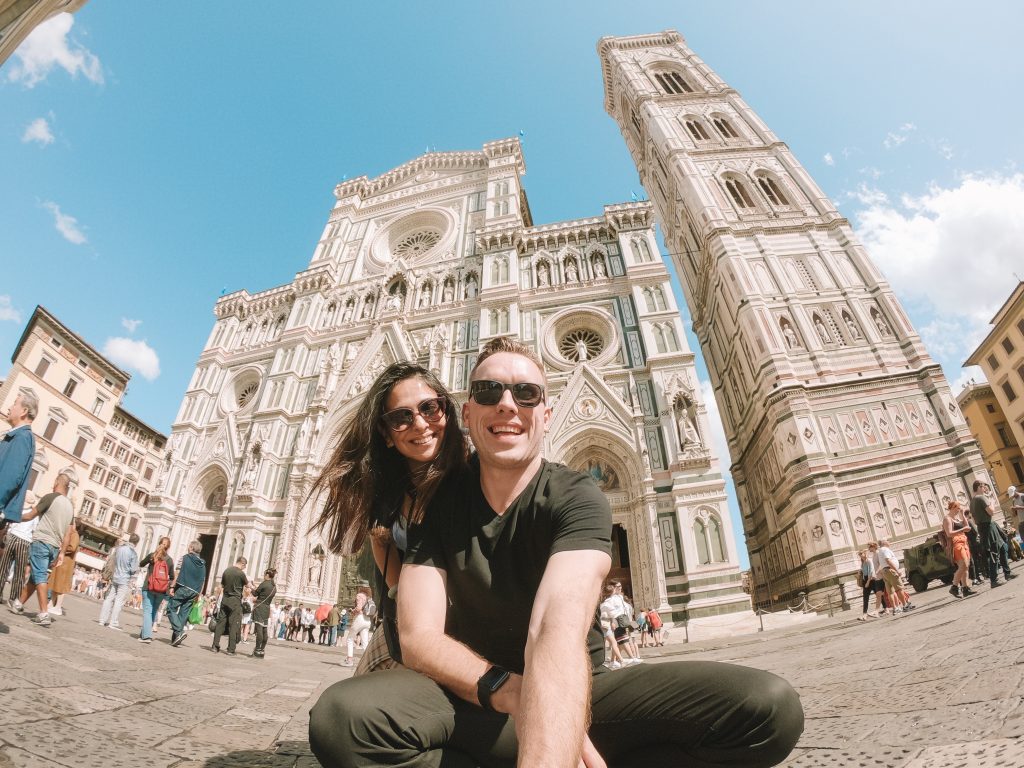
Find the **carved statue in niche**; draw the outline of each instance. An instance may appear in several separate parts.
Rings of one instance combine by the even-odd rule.
[[[443,288],[443,294],[442,299],[445,304],[451,303],[454,299],[454,287],[451,281],[445,281]]]
[[[350,300],[350,301],[346,303],[343,314],[342,321],[344,323],[351,321],[354,313],[354,302]]]
[[[594,273],[596,278],[603,278],[607,276],[607,273],[604,258],[600,256],[596,256],[593,261],[593,265]]]
[[[574,259],[568,259],[565,264],[565,276],[566,282],[577,282],[579,277],[576,263]]]
[[[465,285],[465,295],[466,299],[472,299],[476,297],[478,293],[478,286],[476,278],[474,274],[470,272]]]
[[[582,339],[578,339],[575,343],[576,358],[578,362],[585,362],[588,358],[588,350],[586,342]]]
[[[387,311],[397,311],[401,309],[403,294],[397,290],[388,295],[386,306]]]
[[[858,327],[851,316],[844,312],[843,315],[843,319],[853,340],[860,340],[862,337]]]
[[[367,296],[364,303],[363,310],[361,315],[361,319],[366,319],[370,317],[372,313],[373,309],[373,296]]]
[[[787,348],[791,349],[802,348],[800,342],[792,326],[788,320],[784,318],[779,322],[786,342]]]
[[[258,441],[254,441],[248,455],[245,478],[243,482],[243,486],[251,488],[255,486],[260,466],[262,461],[264,448],[262,442]]]
[[[701,440],[696,424],[696,415],[691,411],[692,403],[682,397],[678,397],[674,404],[676,426],[680,449],[684,449],[689,445],[701,445]]]
[[[814,326],[823,344],[831,344],[832,340],[823,322],[819,317],[815,316],[814,321]]]
[[[888,337],[892,335],[892,332],[879,313],[873,310],[871,313],[875,324],[880,334],[884,337]]]
[[[545,287],[550,285],[550,269],[547,262],[542,262],[537,266],[538,286]]]
[[[357,357],[361,348],[361,342],[354,341],[347,344],[345,355],[344,366],[346,369]]]
[[[426,283],[421,288],[417,304],[418,308],[424,308],[430,305],[430,299],[431,287],[430,283]]]

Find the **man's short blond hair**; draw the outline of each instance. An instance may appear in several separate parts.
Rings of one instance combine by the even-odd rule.
[[[470,382],[472,382],[476,371],[487,358],[495,354],[502,353],[516,354],[526,358],[536,365],[541,374],[544,384],[547,385],[544,367],[538,355],[530,348],[511,336],[501,336],[490,340],[482,349],[470,374]]]

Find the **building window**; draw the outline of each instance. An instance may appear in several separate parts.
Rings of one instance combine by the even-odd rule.
[[[775,180],[766,176],[759,176],[757,179],[758,184],[770,202],[776,206],[789,206],[788,200]]]
[[[1003,391],[1006,397],[1008,402],[1013,402],[1017,397],[1016,393],[1008,381],[1004,381],[1001,385]]]
[[[667,307],[663,291],[660,286],[656,286],[643,289],[643,293],[648,312],[665,311]]]
[[[637,256],[638,262],[652,262],[653,260],[649,246],[646,240],[642,238],[638,238],[633,241],[634,250]]]
[[[124,514],[120,509],[115,509],[111,517],[110,524],[112,528],[120,529],[124,520]]]
[[[722,562],[726,560],[723,543],[721,524],[717,517],[712,514],[706,523],[699,519],[694,523],[694,537],[700,564],[709,564],[713,562]]]
[[[35,370],[35,374],[38,378],[43,379],[51,363],[50,359],[44,356],[40,360]]]
[[[102,397],[97,397],[92,408],[92,414],[96,416],[100,416],[104,405],[106,401]]]
[[[28,490],[33,490],[39,474],[38,470],[34,468],[30,470],[28,482]]]
[[[48,423],[44,431],[43,438],[51,442],[52,442],[55,434],[58,427],[58,422],[54,419],[51,418]]]
[[[83,456],[87,442],[86,438],[79,436],[76,443],[75,447],[73,450],[73,455],[78,458],[80,458]]]
[[[1015,350],[1015,348],[1013,344],[1007,336],[1006,338],[1002,339],[1001,344],[1003,348],[1008,355],[1012,355]]]
[[[477,212],[484,210],[485,202],[485,192],[482,191],[469,195],[469,205],[468,210],[470,213]]]
[[[104,473],[104,467],[97,465],[93,467],[90,475],[90,479],[98,483],[102,482],[102,480]]]
[[[72,376],[68,381],[63,390],[63,395],[70,398],[73,394],[79,382]]]
[[[999,363],[997,359],[994,354],[990,354],[987,358],[986,361],[992,371],[999,369]]]
[[[675,95],[687,93],[693,93],[693,89],[679,72],[671,72],[655,73],[654,78],[665,93],[669,95]]]
[[[996,429],[1003,447],[1011,447],[1011,442],[1008,436],[1005,425],[999,425]]]
[[[115,458],[119,461],[124,462],[126,461],[128,453],[128,448],[123,445],[119,445],[116,450]]]
[[[993,404],[989,403],[987,403],[985,407],[986,407],[986,411],[991,414],[995,414],[995,408]]]
[[[718,132],[726,139],[735,138],[740,138],[739,135],[731,125],[727,119],[720,117],[712,118],[713,124]]]
[[[143,476],[144,481],[149,481],[152,479],[153,471],[153,466],[147,465],[144,471]]]
[[[737,179],[727,179],[725,184],[730,196],[737,207],[742,208],[751,209],[755,207],[752,199],[744,183]]]
[[[51,338],[51,342],[50,342],[53,347],[59,349],[62,345],[62,343],[56,338]]]
[[[1022,365],[1017,366],[1016,371],[1018,376],[1021,380],[1022,384],[1024,384],[1024,364],[1020,364]]]
[[[1021,462],[1016,460],[1014,460],[1011,462],[1016,478],[1017,485],[1024,484],[1024,467],[1022,467]]]
[[[102,501],[96,516],[96,523],[103,524],[106,519],[107,514],[110,508],[108,502]]]
[[[689,119],[685,121],[685,126],[693,139],[697,141],[707,141],[711,139],[711,137],[701,122],[693,119]]]
[[[129,458],[128,463],[131,468],[136,469],[140,466],[142,458],[140,454],[132,454]]]
[[[106,454],[111,455],[113,451],[115,444],[113,438],[109,437],[105,437],[101,445],[101,451]]]
[[[1022,319],[1017,322],[1016,326],[1022,337],[1024,337],[1024,319]]]
[[[110,472],[108,476],[104,485],[107,489],[112,490],[116,492],[120,478],[118,474],[114,472]]]
[[[80,515],[83,517],[91,517],[95,508],[95,504],[93,500],[85,497],[82,502],[80,510]]]

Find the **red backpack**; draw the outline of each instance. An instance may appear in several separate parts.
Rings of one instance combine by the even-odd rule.
[[[157,560],[154,560],[151,574],[149,576],[147,584],[147,589],[152,592],[165,593],[169,590],[170,582],[169,571],[166,558]]]

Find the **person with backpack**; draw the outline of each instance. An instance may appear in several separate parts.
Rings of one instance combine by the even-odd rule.
[[[162,602],[167,598],[174,579],[174,564],[168,552],[172,540],[165,536],[159,539],[156,550],[143,558],[140,562],[140,567],[147,567],[142,593],[142,615],[143,621],[139,641],[147,644],[152,642],[153,625]]]
[[[138,533],[131,533],[127,542],[123,541],[110,553],[101,574],[102,580],[109,585],[100,613],[99,624],[119,631],[119,615],[131,590],[131,581],[140,568],[138,555],[134,549],[139,541]]]

